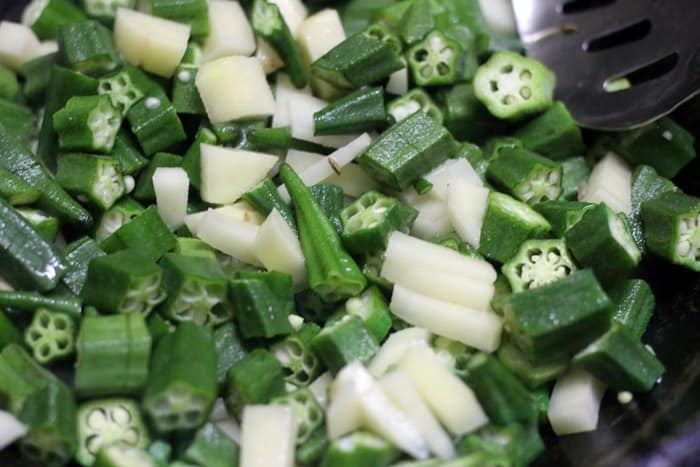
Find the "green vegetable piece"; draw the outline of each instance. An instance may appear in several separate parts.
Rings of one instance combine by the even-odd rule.
[[[383,24],[375,22],[375,23],[370,24],[361,32],[366,36],[386,43],[392,46],[396,53],[400,54],[403,50],[403,46],[401,40],[390,28]]]
[[[30,108],[22,104],[6,99],[0,98],[0,124],[4,125],[5,129],[15,138],[23,144],[31,145],[36,135],[36,127],[35,116]],[[8,166],[6,170],[11,170]]]
[[[379,349],[378,343],[358,316],[346,315],[334,322],[326,324],[320,332],[311,341],[312,348],[316,354],[324,363],[329,370],[334,374],[347,364],[354,361],[365,363],[374,356]]]
[[[54,375],[36,362],[19,343],[10,343],[3,348],[0,354],[0,392],[7,401],[8,408],[14,415],[19,415],[28,397],[49,384],[61,384]]]
[[[24,338],[27,345],[32,351],[34,357],[40,364],[48,364],[72,354],[74,350],[73,325],[72,319],[63,313],[56,312],[52,312],[44,308],[39,308],[35,313],[32,321],[25,331]]]
[[[131,446],[122,442],[117,442],[112,444],[104,446],[98,451],[95,461],[92,465],[94,467],[158,467],[157,462],[146,450]]]
[[[579,128],[563,102],[557,101],[545,112],[532,120],[518,130],[514,136],[522,141],[525,148],[529,150],[555,160],[562,160],[569,157],[582,154],[585,150],[581,132]]]
[[[528,388],[533,389],[541,386],[555,379],[566,371],[568,362],[564,361],[535,365],[533,365],[523,353],[514,345],[508,341],[501,345],[498,351],[498,358],[503,365],[505,367],[520,379]]]
[[[0,310],[0,351],[10,344],[17,344],[22,342],[22,335],[19,330],[12,321],[8,318],[6,313]]]
[[[174,75],[172,91],[172,103],[174,108],[178,114],[205,115],[206,111],[196,86],[195,83],[196,76],[199,70],[199,66],[195,65],[186,65],[182,64],[176,69]]]
[[[377,286],[370,286],[360,295],[347,300],[344,307],[346,313],[351,316],[356,316],[360,318],[367,329],[377,342],[382,342],[389,332],[391,327],[392,321],[389,307],[383,294]]]
[[[599,204],[585,212],[579,221],[570,228],[565,234],[565,239],[568,247],[579,265],[592,268],[598,278],[605,284],[611,284],[624,278],[641,260],[641,252],[637,246],[630,232],[627,220],[623,215],[617,215],[604,204]]]
[[[77,297],[70,295],[62,295],[56,294],[49,296],[45,296],[33,291],[0,291],[0,308],[8,308],[19,311],[28,312],[33,312],[38,308],[45,308],[51,311],[63,313],[75,319],[79,318],[81,314],[82,301]]]
[[[146,449],[150,442],[150,437],[139,408],[138,404],[130,399],[122,398],[111,398],[107,399],[93,399],[81,405],[78,410],[78,451],[75,458],[81,465],[86,466],[96,465],[96,457],[104,457],[104,448],[115,445],[122,447]],[[128,464],[135,467],[142,464]]]
[[[352,258],[343,250],[339,236],[317,202],[303,182],[289,165],[285,164],[280,169],[280,175],[288,191],[295,208],[297,225],[299,230],[302,249],[305,257],[308,271],[310,288],[326,302],[331,302],[356,295],[366,287],[366,280]]]
[[[123,315],[105,316],[87,316],[82,320],[77,342],[77,358],[75,378],[75,389],[80,395],[93,396],[136,394],[142,389],[146,381],[152,340],[142,316],[136,312]]]
[[[236,443],[212,423],[207,423],[197,431],[194,439],[181,457],[184,461],[207,467],[228,467],[237,465],[239,449]]]
[[[480,234],[479,252],[488,258],[502,263],[507,261],[515,255],[524,241],[531,238],[538,238],[543,236],[550,230],[551,226],[547,220],[526,204],[504,194],[493,191],[488,194],[487,206]]]
[[[200,325],[216,325],[231,318],[231,311],[228,301],[228,281],[216,259],[190,256],[185,256],[167,252],[160,261],[160,266],[163,271],[162,285],[167,297],[160,310],[163,315],[176,322],[182,322],[191,321]]]
[[[113,22],[118,8],[135,8],[135,0],[81,0],[81,4],[88,16],[96,18],[108,24],[114,23]]]
[[[515,148],[503,148],[490,162],[486,173],[488,179],[497,186],[503,189],[516,198],[529,204],[535,204],[543,201],[557,199],[562,191],[562,165],[525,149]]]
[[[131,107],[137,102],[144,97],[144,92],[138,87],[134,83],[128,70],[124,70],[112,75],[100,78],[97,91],[100,95],[104,95],[108,97],[112,106],[120,112],[121,116],[125,116]]]
[[[458,455],[468,457],[458,457],[463,461],[455,461],[456,466],[461,466],[475,467],[480,465],[499,466],[513,466],[524,467],[536,459],[545,449],[544,443],[540,436],[536,422],[527,424],[513,423],[503,426],[490,423],[476,432],[468,434],[457,443],[456,448]]]
[[[324,421],[324,409],[320,406],[312,392],[307,388],[301,388],[294,391],[272,399],[271,403],[276,404],[289,405],[294,412],[297,423],[297,431],[296,442],[297,446],[303,444],[308,440],[312,433],[322,426]]]
[[[417,112],[422,112],[434,119],[438,124],[442,124],[444,119],[442,112],[429,95],[423,90],[419,88],[415,88],[404,95],[397,98],[388,104],[387,109],[388,114],[393,118],[394,122],[399,122],[411,115]]]
[[[485,142],[483,150],[487,159],[490,161],[496,158],[503,149],[523,149],[523,143],[519,139],[512,137],[498,136],[490,138]]]
[[[157,152],[166,150],[175,144],[185,141],[187,137],[176,111],[169,99],[162,91],[153,89],[147,90],[142,89],[145,95],[142,99],[134,103],[126,114],[131,130],[136,137],[144,153],[149,156]]]
[[[343,228],[340,216],[345,204],[345,196],[342,188],[337,185],[325,183],[321,183],[309,187],[311,194],[320,207],[324,214],[332,224],[338,234],[341,235]]]
[[[70,23],[61,28],[58,35],[59,51],[62,62],[68,67],[76,71],[89,75],[100,75],[114,70],[121,65],[121,60],[113,39],[112,32],[96,20],[87,20],[86,21]]]
[[[551,223],[553,236],[562,237],[574,225],[578,222],[586,211],[596,206],[592,203],[562,200],[549,200],[534,205],[533,208]]]
[[[59,226],[59,221],[56,217],[50,216],[41,210],[22,207],[17,207],[17,212],[24,217],[35,230],[49,243],[54,243],[58,234]]]
[[[209,33],[209,28],[208,5],[206,0],[144,0],[145,8],[151,15],[190,25],[190,32],[193,37],[206,37]]]
[[[184,161],[183,157],[178,155],[165,152],[158,152],[153,156],[145,169],[140,173],[135,186],[133,194],[136,199],[145,202],[151,202],[155,201],[155,192],[152,179],[156,170],[161,167],[181,167]]]
[[[178,255],[212,259],[216,259],[216,253],[211,247],[202,241],[195,238],[177,237],[175,251]]]
[[[306,442],[297,446],[295,451],[297,464],[305,465],[313,465],[320,462],[327,449],[329,440],[328,439],[325,428],[322,427],[311,434]]]
[[[280,195],[275,184],[270,178],[266,178],[252,189],[243,195],[243,199],[266,217],[275,208],[291,228],[293,232],[297,233],[297,228],[294,214],[289,206],[284,201]]]
[[[100,218],[99,222],[94,232],[95,240],[101,242],[108,238],[120,228],[124,225],[129,222],[135,217],[144,212],[143,206],[131,198],[127,197],[122,199],[109,209],[104,212]]]
[[[274,398],[285,394],[285,386],[282,366],[276,358],[267,350],[259,347],[248,354],[231,367],[227,376],[227,385],[225,393],[225,402],[228,410],[239,419],[245,405],[268,403]]]
[[[655,297],[648,283],[642,279],[629,279],[610,290],[609,295],[615,306],[612,315],[612,322],[618,324],[622,327],[630,334],[640,340],[647,328],[647,327],[655,308]]]
[[[437,4],[443,11],[436,11],[436,24],[440,27],[446,29],[448,25],[459,25],[469,30],[474,37],[476,48],[476,53],[480,55],[489,50],[490,35],[489,26],[481,10],[481,4],[479,0],[464,0],[457,2],[450,0],[436,0]]]
[[[493,117],[476,96],[473,86],[469,83],[461,83],[438,92],[438,99],[443,106],[444,124],[458,141],[482,141],[487,135],[500,130],[501,123]]]
[[[181,163],[182,168],[187,172],[191,186],[199,190],[201,184],[200,157],[200,144],[204,143],[213,145],[218,143],[218,139],[211,129],[204,127],[200,127],[194,137],[194,140],[192,144],[187,150]]]
[[[631,190],[631,211],[628,216],[631,231],[637,244],[643,252],[646,250],[646,244],[641,216],[641,209],[644,202],[654,199],[667,192],[679,191],[672,181],[659,175],[651,166],[641,165],[633,171]]]
[[[562,182],[561,180],[562,190],[559,199],[573,200],[577,199],[580,185],[588,180],[591,171],[584,157],[580,156],[578,157],[573,157],[565,160],[561,163],[562,167]]]
[[[459,43],[449,38],[440,31],[435,30],[422,40],[411,47],[407,53],[409,69],[414,82],[419,86],[433,86],[454,84],[458,78],[459,65],[458,61],[462,50]]]
[[[34,0],[26,6],[22,16],[22,22],[30,27],[40,40],[48,40],[55,39],[63,26],[73,23],[84,21],[86,17],[82,10],[77,7],[67,0]]]
[[[328,105],[314,114],[314,134],[319,135],[359,133],[363,132],[383,129],[386,124],[387,115],[384,102],[384,91],[382,87],[365,87],[358,89]]]
[[[373,177],[390,188],[398,190],[403,190],[424,175],[457,152],[457,146],[449,132],[431,118],[420,112],[416,112],[390,128],[380,136],[364,154],[357,158],[357,162]]]
[[[462,241],[456,233],[452,232],[442,237],[439,237],[433,240],[434,243],[450,248],[466,256],[477,259],[483,260],[485,258],[478,252],[479,251],[468,243]]]
[[[171,333],[176,329],[174,325],[161,316],[159,313],[152,313],[146,320],[147,326],[153,342],[156,343],[164,336]]]
[[[158,462],[160,462],[159,467],[163,465],[167,465],[170,461],[173,449],[172,450],[172,446],[165,441],[161,440],[157,440],[152,442],[148,448],[149,454]]]
[[[291,276],[274,271],[255,273],[248,273],[230,281],[230,295],[236,311],[235,315],[243,338],[260,337],[267,338],[289,334],[293,331],[288,316],[294,311],[293,290]]]
[[[312,142],[292,137],[290,126],[270,128],[258,126],[254,126],[245,130],[244,134],[251,149],[262,151],[268,150],[282,149],[287,150],[292,149],[326,155],[332,153],[335,149]]]
[[[467,367],[468,363],[473,355],[473,352],[465,345],[460,342],[449,339],[442,336],[433,336],[431,344],[436,354],[451,367],[454,373],[462,379],[466,381],[469,375],[469,371]]]
[[[69,153],[58,156],[56,179],[61,186],[70,192],[81,195],[102,210],[109,209],[126,191],[125,184],[119,161],[115,158],[108,156],[102,156],[80,153]]]
[[[206,421],[217,394],[216,369],[217,357],[211,330],[191,323],[187,322],[179,325],[174,333],[162,337],[156,346],[151,363],[150,371],[143,398],[143,406],[158,431],[167,432],[175,430],[192,429],[200,426]]]
[[[248,353],[244,345],[236,327],[231,321],[223,324],[215,329],[213,333],[213,337],[217,356],[217,382],[219,386],[223,386],[225,382],[227,373],[234,364],[239,361]]]
[[[506,325],[515,345],[522,350],[531,362],[535,364],[552,362],[573,354],[591,342],[603,332],[609,323],[609,314],[612,303],[589,268],[575,273],[565,278],[537,288],[506,296],[501,305]]]
[[[389,466],[399,455],[398,449],[384,439],[365,431],[357,431],[353,433],[332,441],[329,446],[328,450],[322,464],[323,467],[363,467],[367,466],[380,467]]]
[[[311,64],[311,70],[314,76],[324,80],[338,87],[354,89],[365,85],[369,85],[379,81],[405,66],[396,50],[388,43],[367,36],[360,32],[349,37]]]
[[[52,67],[58,62],[58,52],[54,52],[46,55],[42,55],[26,62],[22,66],[22,73],[25,77],[23,89],[24,95],[28,101],[34,103],[43,102],[50,79]]]
[[[609,331],[585,348],[574,357],[574,363],[580,366],[611,388],[618,390],[639,391],[649,391],[665,371],[664,366],[642,342],[622,327],[613,325]]]
[[[0,166],[0,197],[5,198],[12,206],[34,203],[40,196],[40,192],[36,189],[10,171]]]
[[[108,253],[128,248],[139,249],[143,255],[156,260],[176,246],[176,239],[158,213],[156,206],[150,206],[125,223],[106,239],[102,241],[100,246]]]
[[[0,98],[6,99],[13,100],[17,94],[19,90],[19,86],[16,74],[15,72],[4,66],[0,65]]]
[[[99,248],[99,245],[92,238],[85,236],[69,244],[62,252],[66,266],[66,271],[62,279],[63,284],[66,285],[71,292],[76,295],[80,295],[87,276],[88,266],[92,259],[106,254]]]
[[[434,28],[434,19],[430,0],[413,0],[401,18],[398,28],[401,37],[407,46],[411,46],[425,38]]]
[[[166,299],[166,293],[162,286],[163,271],[155,265],[153,261],[135,249],[129,249],[94,258],[89,264],[87,274],[81,295],[86,304],[92,305],[101,310],[113,313],[136,313],[147,316],[154,307]]]
[[[113,149],[111,154],[120,164],[121,171],[125,176],[134,174],[144,168],[149,162],[137,147],[128,134],[128,130],[122,129],[116,135]]]
[[[565,241],[561,239],[543,240],[537,239],[527,241],[522,244],[516,256],[503,265],[502,271],[507,278],[513,292],[519,292],[523,290],[535,288],[569,276],[578,269],[574,263],[567,249]]]
[[[484,104],[493,115],[501,119],[510,120],[515,120],[527,115],[540,112],[550,107],[556,79],[554,74],[538,61],[524,57],[516,53],[508,51],[501,51],[494,54],[487,62],[480,66],[474,79],[474,87],[477,98]]]
[[[311,341],[320,331],[320,327],[314,323],[306,323],[297,331],[285,337],[280,341],[272,345],[270,350],[280,363],[284,371],[285,377],[285,381],[299,387],[307,386],[322,372],[322,366],[317,356],[311,346]]]

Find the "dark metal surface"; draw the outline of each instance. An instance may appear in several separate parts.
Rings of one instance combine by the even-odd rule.
[[[700,90],[700,0],[513,0],[519,31],[528,54],[551,67],[558,74],[557,97],[565,102],[576,119],[584,126],[602,129],[621,129],[640,125],[671,111]],[[625,75],[677,53],[677,63],[665,74],[634,85],[630,89],[612,93],[606,91],[604,85],[607,80]],[[590,42],[627,28],[638,24],[643,30],[637,38],[629,31],[594,50]],[[570,8],[573,2],[579,8]]]

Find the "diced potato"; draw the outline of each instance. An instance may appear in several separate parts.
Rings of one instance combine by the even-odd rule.
[[[631,169],[627,163],[614,153],[610,152],[596,164],[592,171],[587,184],[582,193],[579,193],[579,200],[594,203],[598,203],[603,202],[616,212],[628,214],[631,212],[631,184],[632,174]]]
[[[337,10],[333,9],[325,9],[307,18],[300,26],[297,35],[297,39],[300,45],[305,61],[309,65],[329,51],[341,42],[346,38],[345,32]],[[329,99],[338,95],[338,91],[335,87],[328,83],[312,76],[310,81],[317,94],[323,98]]]
[[[461,181],[481,187],[484,184],[468,161],[465,158],[449,159],[441,164],[423,177],[433,185],[431,192],[441,199],[447,200],[449,186],[457,181]]]
[[[240,467],[294,467],[297,428],[297,424],[293,409],[287,405],[249,405],[244,408],[242,417],[241,430],[240,459],[239,463]]]
[[[289,77],[286,73],[281,72],[276,75],[275,94],[275,109],[272,120],[272,127],[276,128],[289,126],[291,121],[289,105],[289,99],[291,95],[299,94],[310,95],[311,91],[309,87],[298,89],[294,86]]]
[[[350,163],[342,167],[339,174],[334,172],[329,176],[322,180],[323,183],[328,183],[337,185],[341,187],[346,195],[352,197],[356,198],[368,191],[380,189],[379,184],[359,165],[354,163]],[[326,157],[322,155],[303,151],[293,150],[289,150],[287,154],[286,161],[299,175],[310,166]]]
[[[409,348],[416,345],[427,345],[431,333],[426,328],[410,327],[390,334],[368,366],[370,373],[377,378],[382,376],[387,372],[389,368],[397,364]]]
[[[276,51],[268,42],[263,39],[258,37],[257,40],[257,47],[255,57],[260,63],[266,75],[273,73],[283,67],[284,67],[284,62]]]
[[[0,427],[3,427],[0,431],[0,450],[4,449],[15,441],[27,434],[28,428],[23,424],[11,413],[4,411],[0,411]]]
[[[237,1],[219,0],[208,1],[210,30],[203,47],[203,62],[211,61],[216,59],[233,55],[250,56],[256,50],[256,41],[250,24],[241,5]]]
[[[411,232],[412,235],[425,240],[431,240],[448,234],[454,230],[449,220],[445,201],[437,197],[431,191],[423,195],[418,195],[412,187],[410,187],[400,194],[400,199],[413,207],[418,211],[418,215],[414,222]]]
[[[215,211],[244,222],[248,222],[256,225],[260,225],[265,221],[265,217],[246,202],[242,200],[230,205],[226,205],[213,209]]]
[[[320,405],[325,408],[327,404],[328,400],[328,393],[329,387],[333,379],[331,373],[326,371],[318,377],[309,385],[309,389],[312,393],[319,404]]]
[[[190,26],[125,8],[119,8],[116,14],[114,26],[115,45],[130,64],[141,67],[145,70],[162,77],[171,77],[185,54],[190,34]]]
[[[21,71],[22,65],[35,57],[40,47],[40,43],[34,32],[26,25],[8,21],[2,21],[0,24],[0,63],[18,72]]]
[[[551,395],[548,411],[548,419],[555,433],[559,436],[595,430],[598,422],[600,405],[606,386],[588,373],[581,369],[574,367],[557,380]]]
[[[173,230],[177,229],[184,224],[184,219],[187,213],[187,206],[189,186],[189,178],[185,170],[179,167],[160,167],[155,170],[152,179],[158,212],[167,225]]]
[[[257,266],[262,266],[254,252],[254,245],[258,233],[259,227],[253,224],[240,221],[219,213],[211,211],[207,211],[197,225],[197,237],[213,248],[231,256],[243,262]]]
[[[307,282],[307,273],[304,255],[297,237],[278,211],[274,209],[259,229],[254,246],[255,253],[266,269],[287,273],[292,277],[296,289],[301,290]]]
[[[408,69],[409,68],[405,67],[394,72],[390,75],[385,88],[388,93],[396,95],[403,95],[408,92],[409,84]]]
[[[450,222],[461,239],[477,249],[480,245],[481,231],[488,203],[489,190],[481,186],[469,183],[463,180],[457,180],[449,186],[447,198],[447,211]]]
[[[234,120],[253,119],[271,116],[275,110],[275,101],[260,62],[256,58],[237,56],[222,58],[203,64],[197,74],[195,83],[210,120],[213,124]]]

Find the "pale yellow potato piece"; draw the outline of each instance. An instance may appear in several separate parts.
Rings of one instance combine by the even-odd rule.
[[[297,431],[297,424],[293,409],[287,405],[249,405],[244,408],[241,426],[240,461],[240,467],[293,467],[295,456],[295,443]]]
[[[308,66],[347,38],[337,10],[333,9],[325,9],[307,18],[299,27],[296,37],[301,49],[305,61]],[[310,80],[312,86],[317,94],[324,99],[331,99],[337,96],[339,92],[333,85],[312,76]]]
[[[20,72],[23,64],[27,61],[35,57],[37,52],[40,48],[40,42],[32,30],[27,25],[6,21],[0,22],[0,64],[5,65],[14,70]]]
[[[304,255],[298,238],[277,210],[273,209],[266,220],[261,224],[254,246],[254,251],[256,255],[267,269],[282,272],[288,274],[292,277],[295,288],[301,291],[307,282],[307,272]]]
[[[232,55],[250,56],[256,50],[256,41],[250,24],[241,5],[235,1],[214,0],[209,2],[208,7],[209,22],[210,30],[203,47],[203,62],[205,62]]]

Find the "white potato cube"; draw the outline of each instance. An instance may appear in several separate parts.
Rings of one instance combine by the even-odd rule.
[[[390,334],[368,366],[368,369],[373,376],[377,377],[381,377],[392,367],[398,363],[409,348],[416,345],[427,345],[430,337],[430,333],[426,328],[410,327]]]
[[[40,47],[40,43],[34,32],[26,25],[8,21],[2,21],[0,24],[0,64],[5,65],[14,70],[20,72],[23,64],[27,61],[35,57]]]
[[[255,253],[266,269],[278,271],[291,275],[295,288],[302,289],[307,282],[307,271],[304,257],[299,240],[287,223],[275,208],[260,227],[254,246]]]
[[[217,212],[211,211],[207,211],[197,225],[197,237],[213,248],[231,256],[243,262],[257,266],[262,266],[254,252],[254,244],[258,233],[259,227],[253,224],[240,221]]]
[[[564,435],[592,431],[596,429],[598,421],[600,404],[605,390],[605,385],[588,373],[581,369],[572,367],[569,371],[558,379],[552,392],[547,415],[554,432],[559,436]]]
[[[184,224],[184,219],[187,213],[187,206],[189,186],[189,178],[185,170],[179,167],[158,167],[154,173],[152,179],[156,200],[157,209],[161,217],[171,230],[175,230]]]
[[[283,67],[284,67],[284,62],[276,51],[268,42],[261,38],[257,38],[257,47],[255,57],[260,63],[266,75],[273,73]]]
[[[215,0],[209,2],[209,34],[206,39],[203,48],[203,62],[205,62],[232,55],[250,56],[256,50],[256,41],[250,24],[241,5],[236,1]]]
[[[449,185],[447,192],[447,211],[450,222],[461,239],[477,249],[480,245],[481,231],[487,208],[488,202],[489,190],[481,186],[470,183],[464,180],[458,180]]]
[[[249,405],[244,408],[241,426],[240,467],[293,467],[295,456],[297,425],[293,409],[287,405]]]
[[[337,10],[333,9],[325,9],[309,17],[301,24],[297,33],[297,39],[300,45],[306,64],[309,65],[346,39],[345,32]],[[313,88],[320,97],[328,99],[338,95],[338,91],[333,85],[312,76],[310,80]]]
[[[609,152],[605,157],[596,164],[592,171],[585,189],[579,193],[579,200],[594,203],[598,203],[603,202],[616,212],[628,214],[631,212],[631,190],[632,172],[630,166],[623,160],[613,152]]]

